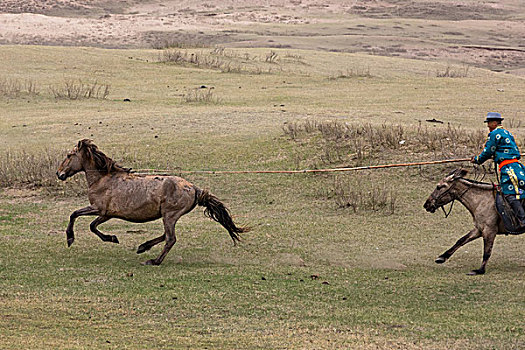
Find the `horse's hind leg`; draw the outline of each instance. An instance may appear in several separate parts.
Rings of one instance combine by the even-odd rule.
[[[71,214],[70,219],[68,226],[66,230],[67,241],[68,247],[72,245],[74,241],[74,231],[73,229],[76,218],[80,216],[93,215],[99,215],[99,210],[91,206],[87,206],[89,207],[82,208],[75,211]]]
[[[482,263],[480,268],[476,270],[472,270],[468,275],[480,275],[485,273],[485,271],[486,265],[491,255],[492,250],[494,241],[495,240],[496,232],[490,233],[483,236],[484,246],[484,251]]]
[[[462,237],[449,249],[438,257],[435,261],[436,263],[440,264],[445,262],[451,257],[453,253],[459,249],[459,248],[467,243],[480,237],[481,237],[481,232],[476,228],[474,228],[468,233]]]
[[[165,239],[165,245],[162,251],[159,256],[155,259],[149,260],[143,263],[146,265],[160,265],[168,253],[176,242],[175,229],[175,225],[179,218],[186,212],[181,211],[180,212],[170,213],[165,214],[163,218],[164,228],[165,232],[163,236]]]
[[[165,234],[151,240],[147,241],[139,246],[137,250],[137,254],[140,254],[145,252],[149,250],[154,246],[164,241],[165,239]]]
[[[99,225],[111,219],[110,217],[100,216],[90,223],[90,230],[98,236],[102,241],[106,242],[119,243],[118,238],[114,235],[106,235],[101,232],[97,229],[98,225]]]

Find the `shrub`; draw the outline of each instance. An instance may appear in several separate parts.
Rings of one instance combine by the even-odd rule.
[[[175,49],[167,49],[158,55],[158,62],[165,63],[171,63],[181,65],[190,65],[199,68],[219,70],[224,73],[238,73],[261,74],[269,74],[276,71],[280,71],[283,69],[277,64],[267,64],[255,61],[256,59],[248,54],[239,54],[235,52],[221,48],[215,48],[214,50],[208,51],[203,50],[199,51],[191,51]],[[270,59],[275,61],[275,58]],[[271,63],[276,63],[272,61]]]
[[[212,103],[216,104],[222,102],[219,98],[214,95],[213,88],[198,88],[192,89],[187,91],[183,96],[183,101],[189,103],[193,102],[204,103]]]
[[[90,83],[86,83],[79,79],[78,80],[72,79],[68,79],[60,86],[50,86],[50,90],[56,99],[68,99],[73,100],[94,98],[97,99],[106,99],[109,94],[109,90],[110,86],[107,84],[100,84],[96,81]]]
[[[345,79],[354,78],[370,78],[373,76],[370,72],[370,68],[368,65],[366,68],[360,67],[356,67],[349,69],[344,70],[346,71],[340,71],[336,74],[328,77],[329,80]]]
[[[447,66],[444,71],[437,71],[436,73],[436,77],[460,78],[464,78],[468,76],[469,66],[465,65],[461,67],[460,68],[456,67]]]
[[[0,95],[7,97],[17,97],[22,94],[37,95],[38,93],[37,85],[33,80],[29,79],[22,81],[18,79],[10,78],[0,78]]]
[[[385,184],[377,184],[363,185],[362,175],[351,174],[355,176],[339,176],[335,177],[332,189],[334,200],[339,208],[351,208],[354,213],[365,211],[380,211],[386,214],[391,215],[395,213],[397,200],[397,193],[395,192]]]
[[[298,141],[302,138],[310,147],[318,149],[317,158],[324,164],[328,164],[346,161],[350,157],[356,161],[356,165],[361,165],[365,159],[381,157],[385,154],[391,154],[395,151],[413,153],[431,153],[435,156],[443,158],[469,156],[479,151],[486,140],[486,133],[481,130],[470,130],[449,124],[438,127],[430,127],[421,123],[416,127],[409,129],[401,125],[389,124],[373,125],[369,123],[359,124],[351,124],[338,121],[322,121],[306,120],[308,121],[286,123],[283,127],[283,132],[293,140]]]

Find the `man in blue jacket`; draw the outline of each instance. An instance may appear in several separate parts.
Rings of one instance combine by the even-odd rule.
[[[501,126],[502,118],[501,114],[496,112],[489,112],[486,117],[485,121],[489,129],[488,139],[483,150],[480,155],[471,158],[471,162],[477,164],[481,164],[490,158],[494,158],[494,162],[498,164],[501,176],[500,183],[502,192],[514,211],[522,226],[525,226],[525,212],[519,200],[525,195],[525,167],[518,161],[520,158],[520,153],[512,134]]]

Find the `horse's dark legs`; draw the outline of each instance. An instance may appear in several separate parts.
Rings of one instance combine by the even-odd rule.
[[[449,249],[438,257],[435,261],[435,262],[440,264],[445,262],[451,257],[453,253],[459,249],[459,248],[467,243],[480,237],[481,237],[481,232],[476,228],[474,228],[468,233],[462,237]]]
[[[165,245],[162,251],[159,256],[155,259],[149,260],[143,263],[146,265],[160,265],[170,250],[176,242],[175,229],[175,225],[180,217],[184,212],[175,212],[177,213],[165,214],[163,220],[165,233],[164,233],[163,237],[165,237]]]
[[[151,240],[147,241],[139,246],[137,250],[137,254],[140,254],[145,252],[149,250],[154,246],[164,241],[165,239],[165,234]]]
[[[476,270],[472,270],[468,275],[477,275],[484,274],[485,272],[486,265],[491,255],[493,244],[495,239],[496,233],[490,233],[488,234],[483,236],[484,244],[484,251],[482,263],[480,268]]]
[[[119,243],[118,238],[114,235],[106,235],[101,232],[97,229],[98,225],[99,225],[111,219],[110,217],[100,216],[90,223],[90,230],[98,236],[102,241],[106,242]]]
[[[68,226],[66,230],[67,241],[68,247],[72,245],[74,241],[74,231],[73,229],[74,223],[77,217],[81,216],[92,215],[99,215],[99,210],[95,208],[92,206],[87,206],[89,207],[82,208],[73,212],[70,217],[70,220]]]

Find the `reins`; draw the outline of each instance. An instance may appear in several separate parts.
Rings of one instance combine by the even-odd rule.
[[[446,217],[447,219],[450,214],[453,208],[453,206],[455,201],[454,199],[451,203],[450,209],[449,209],[448,213],[445,211],[444,206],[441,206],[441,208],[445,216],[445,219]]]
[[[446,204],[441,205],[440,207],[442,210],[446,219],[450,215],[453,208],[454,202],[457,200],[461,201],[461,198],[472,188],[473,188],[475,183],[483,184],[485,184],[477,181],[465,179],[461,177],[460,177],[445,191],[438,196],[436,197],[432,196],[433,198],[436,202],[441,198],[452,190],[460,179],[462,179],[468,182],[469,184],[467,188],[459,195],[453,197],[450,207],[447,213],[444,207]]]

